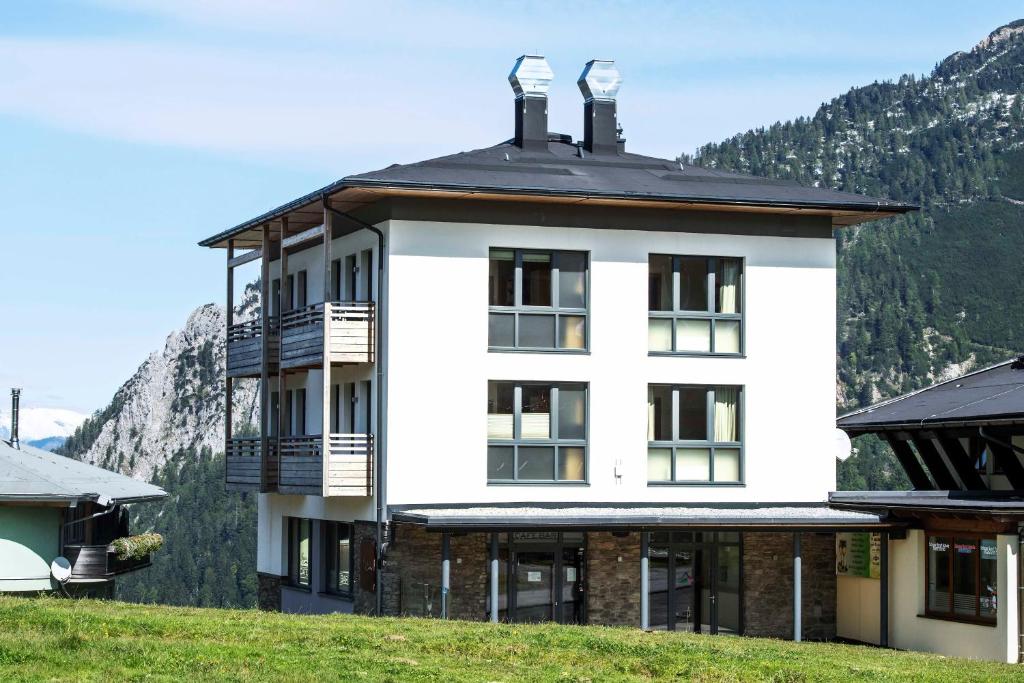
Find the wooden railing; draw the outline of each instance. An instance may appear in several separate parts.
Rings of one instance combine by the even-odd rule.
[[[260,317],[228,326],[227,334],[227,375],[233,377],[251,377],[261,374],[263,353],[262,324]],[[268,340],[268,351],[271,364],[276,367],[279,350],[278,320],[275,316],[269,319],[270,333]]]
[[[249,436],[247,437],[235,437],[227,440],[225,446],[225,480],[228,490],[261,490],[261,436]],[[276,438],[270,437],[268,445],[267,480],[267,489],[272,490],[277,486],[279,469]]]
[[[330,433],[327,438],[327,477],[324,476],[323,440],[321,435],[312,435],[281,437],[280,442],[279,490],[283,493],[299,493],[328,496],[369,496],[372,488],[373,435]]]
[[[325,326],[329,337],[330,363],[365,363],[374,361],[374,340],[375,306],[374,302],[328,302],[312,304],[283,314],[281,324],[281,362],[284,367],[299,367],[320,365],[323,361]]]
[[[97,581],[108,580],[120,574],[151,566],[151,558],[148,554],[141,558],[121,560],[117,558],[116,553],[107,545],[94,545],[68,544],[63,547],[63,556],[67,558],[72,566],[71,581]]]

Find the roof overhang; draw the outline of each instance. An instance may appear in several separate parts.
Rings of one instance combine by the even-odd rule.
[[[30,503],[69,505],[88,502],[98,502],[102,496],[98,494],[64,495],[34,494],[11,494],[0,494],[0,503],[32,504]],[[156,501],[167,497],[166,491],[159,494],[154,494],[134,496],[114,497],[107,498],[109,506],[116,505]]]
[[[781,531],[812,530],[820,531],[885,529],[900,526],[875,513],[834,510],[823,503],[807,504],[800,503],[696,505],[624,503],[611,505],[566,504],[562,505],[512,504],[454,506],[403,506],[393,509],[392,520],[421,526],[429,530],[495,531],[521,529],[575,530],[645,530],[667,528],[722,530],[777,530]]]
[[[350,212],[390,197],[409,197],[453,200],[480,200],[575,205],[670,209],[684,211],[750,212],[755,213],[830,217],[834,227],[845,227],[917,210],[917,206],[896,203],[856,204],[745,201],[728,198],[672,196],[653,197],[649,195],[601,193],[564,190],[556,192],[539,188],[506,189],[482,187],[384,183],[343,179],[283,205],[253,219],[201,241],[199,246],[225,248],[232,239],[237,248],[256,248],[261,246],[263,224],[268,224],[280,230],[282,218],[287,218],[289,233],[299,232],[323,224],[323,198],[327,198],[335,210]]]
[[[880,514],[904,512],[910,513],[939,514],[1024,520],[1024,497],[1005,492],[993,491],[975,491],[965,492],[940,490],[936,491],[873,491],[833,492],[829,494],[829,504],[833,509],[876,513]]]

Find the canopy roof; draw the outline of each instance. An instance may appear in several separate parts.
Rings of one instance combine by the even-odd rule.
[[[805,504],[770,503],[766,504],[706,504],[690,505],[668,504],[619,503],[606,505],[565,504],[561,505],[516,504],[508,505],[475,505],[462,507],[412,506],[394,511],[393,520],[418,524],[430,529],[493,529],[549,528],[576,529],[610,528],[635,529],[641,527],[698,527],[712,529],[763,528],[877,528],[890,526],[877,514],[830,509],[825,503]]]
[[[1020,493],[1000,491],[915,491],[862,491],[832,492],[829,497],[829,504],[841,509],[867,512],[882,513],[887,510],[903,510],[924,512],[971,513],[1011,514],[1024,515],[1024,497]]]
[[[389,196],[503,199],[507,201],[536,201],[718,210],[738,210],[831,216],[833,225],[850,225],[917,209],[915,205],[826,189],[802,186],[794,182],[757,177],[683,164],[677,161],[622,152],[614,154],[592,154],[581,150],[567,135],[549,135],[548,151],[525,150],[508,141],[489,147],[405,165],[395,164],[376,171],[349,176],[200,242],[201,246],[224,247],[229,239],[236,239],[236,246],[259,246],[259,226],[288,218],[290,231],[297,232],[323,224],[321,198],[328,197],[336,209],[350,212]]]
[[[157,500],[166,497],[166,493],[156,486],[67,457],[25,445],[15,449],[6,441],[0,441],[0,501],[59,502],[97,501],[103,498],[114,504]]]
[[[983,369],[843,415],[837,421],[838,427],[850,433],[881,431],[885,429],[972,425],[1024,422],[1024,364],[1018,359]]]

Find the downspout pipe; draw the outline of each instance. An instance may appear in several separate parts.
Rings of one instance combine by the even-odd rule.
[[[378,242],[377,277],[377,287],[378,307],[375,317],[376,413],[378,437],[375,441],[377,460],[375,471],[376,529],[377,560],[375,570],[375,611],[377,616],[383,616],[382,561],[386,550],[384,540],[384,525],[386,512],[385,485],[387,469],[386,438],[379,438],[385,433],[386,418],[383,411],[384,377],[382,358],[383,340],[380,309],[379,305],[383,300],[385,241],[384,233],[377,227],[331,207],[329,198],[325,192],[321,198],[324,209],[337,218],[352,223],[377,235]],[[331,235],[325,233],[325,239],[331,239]],[[325,231],[329,230],[329,226],[325,226]]]

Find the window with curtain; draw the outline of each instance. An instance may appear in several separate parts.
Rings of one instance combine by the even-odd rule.
[[[738,355],[743,351],[741,306],[742,300],[742,259],[738,258],[652,254],[649,258],[649,352],[656,353]]]
[[[325,589],[327,593],[349,597],[352,593],[352,583],[354,572],[352,545],[352,540],[354,536],[353,525],[345,522],[325,521],[320,523],[324,530],[324,574]]]
[[[971,536],[951,532],[947,533],[930,533],[926,535],[927,578],[926,585],[926,611],[929,615],[971,622],[995,622],[998,608],[997,587],[998,549],[993,537]]]
[[[648,385],[648,482],[654,484],[676,483],[737,484],[742,482],[741,401],[742,387],[732,386]]]
[[[584,482],[586,478],[587,430],[587,401],[585,384],[563,383],[526,383],[492,380],[488,385],[488,449],[487,472],[488,481],[494,483]]]
[[[491,249],[489,264],[489,323],[488,343],[491,350],[531,349],[580,351],[587,349],[587,282],[588,260],[586,252],[556,251],[537,251],[517,249]]]
[[[290,585],[295,587],[309,589],[311,578],[311,520],[304,518],[288,518],[288,576]]]

